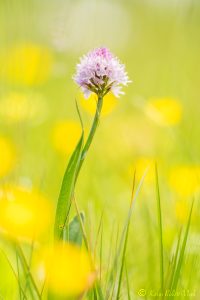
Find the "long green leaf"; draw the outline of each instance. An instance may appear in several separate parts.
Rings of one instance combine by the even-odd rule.
[[[125,258],[127,246],[129,231],[130,222],[131,218],[129,216],[126,228],[125,236],[124,241],[122,256],[121,263],[119,278],[118,286],[117,290],[117,294],[116,299],[119,300],[120,298],[120,293],[122,281],[122,277],[124,268]],[[131,201],[131,205],[130,209],[132,208],[133,202],[133,197],[135,188],[136,172],[134,172],[133,185],[132,190]]]
[[[63,179],[59,196],[57,205],[55,221],[54,230],[54,237],[58,240],[63,238],[63,232],[69,213],[71,205],[72,197],[74,192],[74,188],[77,174],[77,170],[79,166],[80,162],[83,144],[84,136],[84,132],[83,132],[79,141],[71,157],[65,172]]]
[[[169,285],[169,289],[170,291],[174,280],[174,277],[176,269],[178,257],[180,249],[181,235],[182,231],[180,230],[177,242],[175,254],[172,262],[171,272],[170,276]]]
[[[158,175],[157,166],[155,163],[155,168],[156,186],[157,201],[158,217],[158,222],[159,236],[160,254],[160,284],[161,292],[163,292],[164,288],[164,262],[163,247],[163,243],[162,218],[161,208],[160,193],[159,186]]]
[[[127,268],[125,263],[126,278],[127,288],[127,296],[128,300],[131,300],[130,291],[130,289],[129,280]]]
[[[192,213],[194,201],[193,200],[191,207],[188,219],[187,225],[184,236],[180,251],[179,259],[178,260],[176,270],[174,276],[174,278],[172,286],[172,290],[176,290],[180,276],[181,269],[183,262],[185,252],[189,231],[191,220]]]

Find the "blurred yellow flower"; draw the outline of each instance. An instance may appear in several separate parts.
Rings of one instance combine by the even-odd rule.
[[[48,49],[42,46],[37,45],[33,44],[22,44],[16,46],[12,48],[6,53],[1,62],[2,66],[3,73],[3,77],[7,79],[9,82],[14,83],[31,86],[37,84],[43,83],[48,78],[52,65],[52,58],[51,54]]]
[[[200,176],[200,167],[196,166],[180,166],[172,169],[169,176],[169,181],[170,185],[173,189],[178,195],[187,197],[192,195],[199,190],[200,186],[200,180],[199,182]]]
[[[133,172],[135,169],[136,173],[136,178],[139,180],[141,180],[144,175],[145,174],[146,174],[145,178],[145,182],[150,184],[151,183],[155,181],[155,160],[152,158],[145,157],[141,157],[136,160],[131,169],[132,173],[131,175],[133,176]]]
[[[14,147],[9,140],[1,136],[0,137],[0,177],[7,175],[12,169],[13,168],[15,163],[16,155]]]
[[[6,95],[3,99],[0,100],[0,114],[1,120],[3,119],[4,121],[9,122],[16,122],[30,120],[34,119],[38,119],[42,117],[46,109],[46,106],[44,100],[41,95],[35,94],[27,94],[16,92],[10,92],[10,93]]]
[[[38,192],[34,190],[29,190],[23,187],[17,186],[11,186],[7,187],[0,187],[0,228],[11,237],[14,237],[26,239],[33,239],[37,237],[45,231],[49,225],[51,220],[52,208],[49,201],[45,198]]]
[[[81,127],[79,123],[75,121],[60,121],[55,124],[55,126],[53,130],[53,142],[54,146],[59,153],[63,155],[68,155],[72,152],[76,145],[78,141],[82,131]]]
[[[171,126],[179,124],[181,120],[182,116],[182,107],[180,103],[176,99],[170,98],[152,98],[146,103],[145,110],[146,114],[153,120],[159,124],[163,126]]]
[[[45,265],[48,282],[49,287],[52,292],[56,294],[68,296],[72,296],[79,295],[90,288],[94,281],[96,276],[91,264],[91,261],[87,252],[80,248],[74,245],[67,243],[65,244],[61,243],[55,245],[54,249],[46,254]]]
[[[94,115],[96,111],[97,95],[93,93],[92,93],[88,99],[85,99],[83,94],[81,92],[80,97],[80,102],[82,107],[88,112],[92,115]],[[119,100],[111,93],[108,93],[104,98],[103,106],[102,108],[101,115],[104,116],[105,116],[112,112],[117,104]]]

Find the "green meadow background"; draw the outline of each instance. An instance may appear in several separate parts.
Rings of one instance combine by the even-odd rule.
[[[157,162],[160,189],[163,225],[164,258],[166,271],[181,228],[185,229],[192,201],[195,197],[191,226],[178,288],[182,293],[174,299],[200,299],[199,284],[200,279],[199,264],[200,236],[199,232],[200,224],[199,218],[200,132],[199,120],[200,110],[200,65],[199,61],[200,45],[200,3],[196,0],[70,0],[0,0],[0,136],[8,141],[15,154],[15,158],[11,168],[0,176],[0,184],[33,186],[48,198],[55,208],[63,174],[71,151],[70,144],[75,134],[66,131],[55,144],[54,136],[57,123],[71,121],[79,123],[74,100],[78,101],[85,128],[89,128],[93,118],[80,103],[80,91],[72,79],[79,57],[95,47],[106,46],[124,63],[132,83],[124,89],[125,93],[117,102],[111,113],[102,117],[96,136],[83,167],[76,190],[76,198],[80,208],[86,214],[86,228],[92,248],[94,248],[100,220],[103,212],[102,247],[103,258],[102,269],[106,272],[110,257],[114,256],[116,242],[122,229],[130,206],[133,175],[136,169],[137,183],[149,165],[148,172],[136,201],[131,222],[126,259],[131,295],[131,299],[157,299],[160,278],[159,263],[159,246],[156,198],[156,186],[153,161]],[[162,124],[145,111],[150,99],[174,99],[175,103],[179,103],[181,114],[175,124]],[[3,255],[0,255],[0,299],[12,300],[17,299],[17,284]],[[40,242],[41,246],[53,238],[53,219],[52,224]],[[26,49],[31,46],[30,52],[22,50],[19,62],[16,49]],[[124,281],[121,299],[128,299]],[[4,163],[3,155],[0,148],[0,170]],[[66,154],[59,150],[63,143],[67,146]],[[140,296],[140,289],[145,289],[146,296]],[[1,249],[6,247],[2,236]],[[39,50],[39,60],[34,56]],[[188,292],[187,296],[183,296],[183,290]],[[169,114],[173,116],[173,107]]]

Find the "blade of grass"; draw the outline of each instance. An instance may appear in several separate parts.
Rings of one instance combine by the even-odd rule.
[[[101,228],[100,243],[100,251],[99,256],[100,260],[99,271],[99,281],[101,285],[102,275],[102,267],[103,251],[103,224]]]
[[[98,296],[98,300],[105,300],[105,298],[103,294],[102,289],[99,283],[99,281],[96,282],[96,287]]]
[[[34,241],[32,241],[31,246],[30,252],[30,256],[28,266],[30,271],[32,261],[32,257],[34,248]],[[24,290],[26,294],[26,289],[30,287],[28,285],[30,284],[29,280],[29,276],[27,276],[26,281],[25,287]]]
[[[127,294],[128,300],[131,300],[130,291],[130,287],[128,275],[127,266],[125,262],[125,272],[126,276],[127,290]]]
[[[83,131],[84,131],[84,127],[82,118],[78,105],[76,98],[75,100],[76,108],[80,122],[82,130]]]
[[[73,199],[75,206],[77,214],[80,224],[80,225],[82,232],[85,245],[87,250],[90,257],[90,260],[93,268],[95,269],[95,268],[89,244],[85,230],[83,222],[81,216],[78,206],[75,196],[74,195]],[[95,284],[95,286],[93,290],[96,298],[97,296],[96,292],[97,294],[98,292],[99,298],[100,300],[104,300],[104,298],[102,290],[100,285],[99,284],[98,279]]]
[[[128,218],[128,221],[125,234],[124,244],[122,256],[120,272],[118,285],[116,299],[119,300],[120,298],[120,292],[122,280],[123,271],[124,267],[126,251],[127,247],[128,238],[130,222],[131,218]],[[135,187],[136,172],[134,172],[133,182],[132,189],[131,200],[131,204],[130,209],[132,208],[133,200],[133,198]]]
[[[152,272],[152,262],[157,260],[157,254],[154,248],[154,243],[152,243],[152,242],[154,238],[154,233],[152,223],[152,219],[150,215],[148,204],[145,202],[144,204],[143,202],[142,211],[143,215],[142,216],[146,227],[146,231],[147,241],[148,245],[152,245],[151,247],[147,247],[146,251],[147,257],[147,271],[148,285],[149,286],[145,287],[151,289],[154,285],[155,287],[155,277],[157,277],[157,273],[156,275],[155,272]]]
[[[19,293],[20,300],[22,299],[21,285],[19,284],[20,278],[20,273],[19,264],[19,260],[17,252],[16,253],[16,258],[17,272],[18,281]]]
[[[155,163],[155,168],[156,186],[157,206],[158,224],[159,234],[159,238],[160,256],[160,284],[161,294],[165,293],[164,292],[164,263],[163,246],[163,238],[162,221],[161,205],[160,194],[159,186],[158,173],[157,166]]]
[[[34,300],[37,299],[41,300],[40,292],[39,291],[36,284],[31,272],[30,271],[29,267],[24,254],[22,249],[19,244],[16,244],[15,242],[15,248],[19,257],[22,267],[23,270],[26,277],[28,276],[30,279],[31,284],[37,296],[37,298],[34,298]],[[29,286],[28,285],[30,293],[32,293],[32,288]]]
[[[194,283],[194,279],[196,282],[196,279],[198,275],[197,276],[197,271],[199,271],[200,269],[200,267],[198,263],[198,256],[200,255],[196,254],[191,258],[191,260],[190,269],[188,273],[188,279],[187,288],[188,290],[192,290],[193,289],[192,284]]]
[[[112,250],[112,246],[114,241],[114,233],[115,223],[113,223],[110,237],[109,242],[110,240],[109,247],[107,262],[106,275],[105,286],[104,288],[106,296],[106,299],[108,299],[109,291],[109,280],[110,282],[109,274],[109,270],[111,263]],[[116,241],[118,240],[118,235],[119,229],[118,227]]]
[[[128,214],[126,222],[124,228],[122,232],[118,249],[117,249],[113,264],[110,275],[110,279],[108,280],[112,281],[113,275],[113,273],[116,273],[116,267],[118,259],[120,256],[121,250],[123,246],[123,242],[126,234],[127,228],[127,226],[132,215],[134,207],[134,204],[138,196],[143,183],[147,173],[149,169],[149,167],[147,167],[142,177],[139,182],[139,183],[135,192],[134,193],[135,188],[133,189],[132,190],[132,196],[131,205]],[[133,176],[136,177],[136,174]],[[133,181],[134,183],[134,178]],[[136,173],[135,171],[134,173]]]
[[[181,236],[182,230],[180,230],[177,243],[176,248],[175,254],[172,264],[171,274],[169,282],[169,289],[171,289],[173,281],[174,281],[174,277],[177,264],[178,254],[179,256],[180,246]]]
[[[104,225],[102,225],[103,223],[102,224],[103,218],[103,211],[100,218],[100,220],[97,231],[97,235],[94,247],[94,260],[96,257],[97,247],[100,234],[102,226]]]
[[[102,212],[99,223],[97,231],[97,235],[94,248],[94,261],[96,261],[96,255],[99,237],[100,235],[100,245],[99,249],[100,247],[99,260],[100,260],[99,267],[99,282],[101,282],[102,268],[102,255],[103,247],[102,243],[103,239],[103,215],[104,211],[102,211]]]
[[[42,299],[44,290],[45,288],[46,283],[47,279],[46,277],[45,279],[42,286],[40,294],[41,299]]]
[[[27,297],[25,293],[24,292],[23,288],[22,288],[19,276],[19,274],[15,272],[15,271],[10,261],[5,252],[1,249],[0,250],[0,251],[4,257],[13,273],[13,274],[16,279],[18,283],[18,285],[22,295],[23,295],[26,300],[27,298]]]
[[[180,276],[181,269],[183,262],[186,246],[189,232],[189,228],[190,228],[192,212],[193,210],[194,201],[193,199],[190,211],[186,228],[183,240],[181,247],[179,256],[176,269],[174,276],[172,285],[171,289],[176,291],[178,283]]]
[[[118,277],[118,271],[117,273],[118,268],[118,264],[119,264],[117,260],[116,262],[116,266],[115,264],[116,272],[113,273],[113,285],[111,282],[110,287],[111,292],[110,294],[108,289],[107,292],[107,294],[109,299],[114,299],[114,296],[116,292],[116,285]],[[117,224],[117,231],[115,244],[114,253],[116,253],[118,248],[119,234],[119,224]]]

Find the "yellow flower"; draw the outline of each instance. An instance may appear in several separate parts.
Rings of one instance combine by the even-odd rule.
[[[88,99],[85,99],[83,94],[80,94],[80,102],[83,108],[92,115],[94,115],[96,111],[97,95],[93,93],[92,93]],[[112,112],[118,102],[117,98],[111,93],[108,93],[104,98],[103,106],[102,108],[101,115],[104,116],[105,116]]]
[[[132,173],[131,175],[133,176],[133,172],[135,169],[136,173],[136,178],[139,180],[141,180],[144,175],[145,174],[146,174],[145,178],[145,182],[150,184],[151,183],[155,180],[155,167],[154,169],[155,164],[155,160],[151,158],[145,157],[141,157],[137,159],[133,165],[132,170],[131,169]]]
[[[42,100],[44,100],[41,95],[35,94],[27,94],[16,92],[11,92],[5,96],[0,102],[0,113],[1,119],[5,120],[7,122],[16,122],[37,119],[41,118],[46,110],[45,102]]]
[[[56,294],[68,296],[73,296],[78,295],[90,288],[93,283],[95,279],[95,273],[91,265],[91,261],[87,252],[80,248],[74,245],[67,243],[65,244],[61,243],[55,245],[54,249],[46,254],[45,262],[45,266],[48,280],[48,284],[51,291]]]
[[[5,138],[0,136],[0,177],[7,175],[12,169],[14,167],[16,156],[15,150],[13,146],[9,140]]]
[[[60,154],[64,155],[68,155],[72,152],[76,145],[80,137],[81,133],[81,127],[79,123],[74,121],[58,121],[53,130],[53,143],[56,149]]]
[[[3,56],[1,61],[3,73],[4,78],[8,80],[9,82],[14,83],[31,86],[37,84],[43,83],[48,77],[52,66],[52,58],[50,53],[48,49],[44,47],[38,45],[30,44],[21,44],[10,49],[7,54],[6,53],[4,58]]]
[[[2,187],[0,190],[0,228],[11,237],[14,237],[26,239],[33,239],[37,237],[45,231],[49,225],[51,218],[52,209],[50,204],[47,199],[42,196],[41,194],[34,190],[29,190],[23,187],[17,186],[11,186],[9,187]]]
[[[200,186],[200,181],[199,183],[200,175],[200,167],[196,166],[180,166],[171,170],[169,177],[169,182],[171,186],[178,195],[187,197],[192,195],[199,190]]]
[[[145,107],[145,111],[148,116],[153,120],[159,124],[163,126],[171,126],[179,124],[181,120],[182,116],[182,107],[180,103],[176,99],[170,98],[161,98],[159,99],[155,98],[151,98],[147,103]]]

